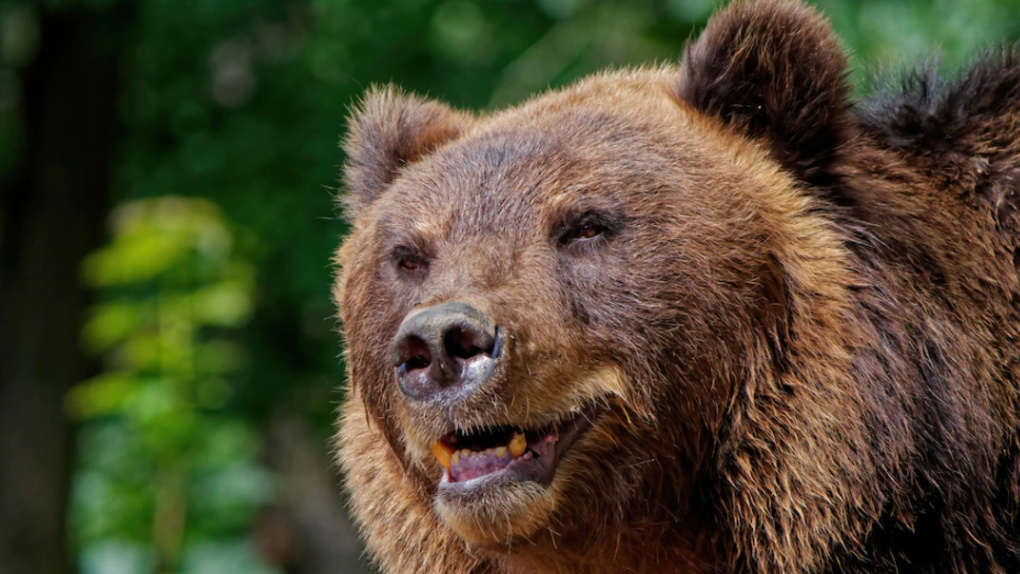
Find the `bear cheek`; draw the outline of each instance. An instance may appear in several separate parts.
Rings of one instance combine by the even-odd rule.
[[[350,240],[343,248],[343,267],[334,290],[338,300],[346,346],[350,384],[360,389],[367,408],[375,420],[384,426],[384,432],[398,454],[402,452],[396,439],[400,432],[393,419],[399,415],[399,399],[390,358],[393,337],[401,320],[399,294],[394,292],[380,266],[379,260],[361,242]]]
[[[706,253],[693,252],[699,248],[689,240],[690,226],[656,221],[655,230],[673,230],[674,240],[635,236],[627,242],[620,241],[619,250],[583,260],[563,263],[558,271],[576,334],[569,338],[582,342],[587,361],[600,360],[621,364],[633,381],[626,401],[633,411],[653,417],[664,403],[649,394],[654,387],[670,395],[670,405],[680,405],[683,415],[668,423],[686,428],[685,436],[697,436],[703,426],[716,426],[740,373],[746,372],[744,362],[749,344],[733,334],[747,332],[745,324],[754,310],[739,303],[750,297],[733,293],[732,281],[718,281],[718,268],[732,265],[714,260]]]

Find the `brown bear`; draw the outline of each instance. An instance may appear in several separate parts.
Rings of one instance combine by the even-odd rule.
[[[733,3],[713,18],[678,66],[606,72],[492,114],[474,115],[389,88],[371,89],[351,118],[344,181],[352,230],[339,251],[335,294],[346,340],[350,387],[337,436],[354,514],[374,560],[389,573],[651,573],[1020,572],[1020,59],[1014,49],[989,55],[954,83],[924,72],[864,104],[850,101],[844,52],[825,19],[799,2],[769,0]]]

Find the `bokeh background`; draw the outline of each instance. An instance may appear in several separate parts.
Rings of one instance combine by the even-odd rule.
[[[688,37],[702,25],[718,3],[707,0],[0,0],[0,574],[316,574],[370,571],[348,519],[329,451],[334,409],[344,396],[341,344],[329,295],[332,252],[346,227],[335,206],[342,152],[337,146],[349,106],[371,83],[390,82],[472,109],[495,109],[601,68],[676,59]],[[817,0],[845,41],[856,69],[880,67],[894,75],[907,63],[941,58],[949,76],[985,45],[1020,38],[1020,0]],[[872,77],[857,70],[851,76],[862,95],[872,91]]]

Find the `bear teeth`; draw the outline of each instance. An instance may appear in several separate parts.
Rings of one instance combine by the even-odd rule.
[[[515,459],[523,455],[527,446],[527,439],[523,433],[514,432],[513,436],[508,445],[511,457]]]
[[[488,459],[509,462],[525,455],[527,447],[527,439],[524,433],[514,431],[507,445],[498,446],[479,451],[473,451],[469,449],[455,450],[451,444],[441,439],[432,444],[431,449],[438,462],[448,471],[461,464],[470,464],[474,461],[484,460]]]
[[[432,452],[443,467],[449,470],[451,466],[451,456],[454,452],[452,446],[449,445],[442,441],[436,441],[432,446]]]

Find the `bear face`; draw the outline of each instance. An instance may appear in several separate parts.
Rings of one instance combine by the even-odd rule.
[[[946,474],[992,465],[1005,476],[1020,469],[1015,457],[992,461],[994,453],[1017,445],[1017,352],[981,353],[1017,336],[1015,230],[982,224],[990,211],[949,204],[944,218],[924,222],[928,199],[944,202],[909,157],[894,155],[848,104],[843,51],[822,17],[796,2],[736,3],[713,19],[678,67],[605,73],[490,116],[476,116],[388,88],[371,90],[351,120],[345,172],[353,229],[339,253],[335,296],[344,326],[351,386],[339,437],[341,463],[371,551],[387,571],[665,572],[670,571],[824,571],[836,563],[897,567],[918,559],[875,535],[889,529],[891,538],[917,526],[908,515],[931,501],[917,487],[918,476],[937,476],[915,466],[935,436],[967,452],[945,457]],[[996,276],[1000,290],[979,314],[998,331],[969,334],[928,291],[915,289],[918,257],[962,284],[971,276]],[[915,346],[939,335],[959,334],[957,355],[973,369],[924,371],[946,349]],[[970,405],[924,400],[926,383],[955,383]],[[989,254],[973,269],[953,258],[960,244]],[[922,419],[952,415],[958,436],[935,433]],[[909,222],[886,231],[875,229],[883,211]],[[1006,549],[1012,531],[999,525],[986,539]],[[923,317],[888,322],[921,307]],[[952,555],[960,564],[997,563]],[[953,227],[974,222],[964,239]],[[901,255],[880,252],[893,244],[903,246]]]
[[[363,363],[382,370],[363,379],[375,385],[366,394],[388,395],[402,435],[396,443],[438,480],[441,474],[430,447],[451,432],[503,447],[510,436],[481,440],[490,427],[513,427],[535,441],[555,430],[561,434],[544,480],[500,481],[498,472],[483,480],[443,483],[436,509],[462,536],[474,541],[531,535],[538,526],[548,526],[552,507],[578,517],[568,501],[594,503],[579,491],[595,483],[609,496],[599,505],[616,510],[623,501],[646,496],[650,482],[683,481],[703,454],[704,432],[717,428],[750,352],[767,353],[768,341],[722,337],[718,333],[754,333],[779,339],[783,288],[777,261],[780,237],[796,227],[796,214],[804,209],[791,180],[775,168],[741,168],[772,163],[759,151],[735,141],[717,122],[705,120],[673,96],[673,69],[599,78],[495,117],[475,120],[464,134],[421,161],[408,166],[365,216],[371,226],[357,231],[350,241],[358,255],[373,262],[344,274],[344,280],[373,293],[370,307],[346,286],[342,300],[353,368]],[[495,326],[502,347],[491,374],[474,389],[406,396],[393,381],[393,340],[408,316],[452,301],[471,306]],[[674,439],[662,452],[651,452],[632,436],[632,422],[642,419]],[[687,472],[654,477],[625,471],[652,457],[674,458]],[[366,349],[359,334],[364,330],[379,330],[382,337]],[[565,433],[578,432],[566,447]],[[413,105],[394,96],[393,105]]]

